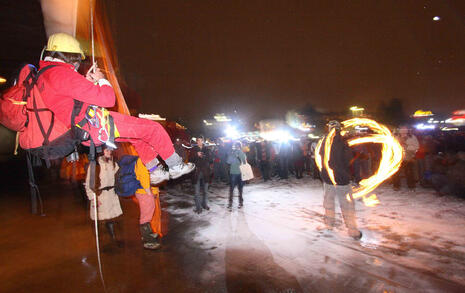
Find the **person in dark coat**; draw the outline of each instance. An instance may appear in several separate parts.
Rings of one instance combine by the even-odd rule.
[[[292,153],[294,166],[296,178],[299,179],[303,178],[304,161],[305,159],[304,155],[303,146],[300,142],[294,142],[292,145]]]
[[[348,230],[349,235],[358,241],[362,237],[362,233],[357,228],[355,213],[355,206],[352,194],[350,165],[350,161],[352,157],[352,152],[347,143],[340,134],[341,124],[337,121],[333,120],[328,123],[329,133],[324,138],[320,150],[320,155],[323,161],[325,160],[325,144],[330,135],[334,134],[333,141],[331,147],[328,165],[334,175],[330,177],[331,171],[327,169],[324,163],[322,165],[321,176],[324,186],[324,200],[323,205],[325,209],[325,215],[324,220],[328,229],[332,230],[335,224],[335,198],[337,197],[339,202],[344,222]]]
[[[201,136],[196,139],[197,145],[191,150],[190,154],[191,156],[190,161],[197,165],[193,177],[193,181],[195,185],[195,206],[196,204],[195,212],[199,214],[201,213],[203,209],[208,210],[210,209],[208,205],[208,187],[211,173],[210,166],[212,160],[212,156],[211,152],[204,144],[204,138],[205,137]],[[200,197],[200,190],[203,186],[203,194],[201,199]]]
[[[262,141],[256,144],[256,153],[257,159],[262,176],[265,182],[271,179],[271,149],[270,145],[268,141]]]

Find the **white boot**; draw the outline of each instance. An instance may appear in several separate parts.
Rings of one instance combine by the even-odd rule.
[[[191,163],[186,163],[188,164],[182,163],[180,164],[179,164],[170,168],[169,171],[169,176],[171,179],[175,179],[180,177],[184,175],[189,173],[195,169],[195,164]]]
[[[162,182],[170,179],[170,173],[166,171],[165,171],[163,167],[159,167],[157,168],[151,172],[150,173],[150,178],[151,184],[156,185]]]

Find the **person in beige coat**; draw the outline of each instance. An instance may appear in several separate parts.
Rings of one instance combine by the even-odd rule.
[[[116,194],[114,189],[115,179],[115,175],[119,168],[117,163],[113,160],[112,149],[104,148],[103,155],[98,158],[98,164],[96,170],[97,207],[97,219],[100,221],[104,221],[107,230],[112,240],[117,242],[115,232],[115,218],[123,214],[118,195]],[[90,207],[90,217],[93,221],[95,218],[95,203],[93,191],[89,188],[90,174],[89,169],[86,178],[86,191],[88,198],[91,202]]]

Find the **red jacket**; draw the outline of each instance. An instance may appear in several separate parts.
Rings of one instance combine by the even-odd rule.
[[[84,113],[89,104],[95,105],[108,108],[115,106],[115,95],[111,86],[105,85],[95,85],[80,74],[75,71],[73,65],[67,63],[44,61],[40,61],[40,69],[49,65],[58,65],[45,71],[39,78],[37,83],[43,100],[45,104],[55,115],[57,119],[64,123],[67,127],[71,127],[71,115],[74,104],[74,99],[84,102],[81,112],[76,118],[76,123],[84,117]]]

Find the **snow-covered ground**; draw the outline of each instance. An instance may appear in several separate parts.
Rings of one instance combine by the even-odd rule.
[[[247,288],[252,284],[261,282],[260,291],[287,292],[301,291],[310,292],[465,292],[465,201],[452,197],[438,197],[432,190],[418,189],[414,193],[404,190],[395,193],[389,185],[381,186],[375,192],[381,202],[377,207],[365,207],[361,201],[356,201],[357,222],[364,235],[360,242],[348,237],[341,216],[337,214],[337,227],[333,232],[325,231],[323,221],[323,196],[321,182],[307,178],[299,180],[292,178],[288,180],[275,180],[265,183],[258,180],[244,187],[244,209],[238,209],[236,196],[232,212],[226,210],[228,191],[228,186],[221,184],[213,184],[210,189],[210,210],[198,215],[193,212],[192,205],[193,193],[172,188],[163,197],[167,211],[171,214],[171,221],[194,223],[191,233],[186,234],[186,241],[192,241],[210,253],[213,259],[199,269],[205,285],[214,280],[226,279],[229,283],[249,278]]]

